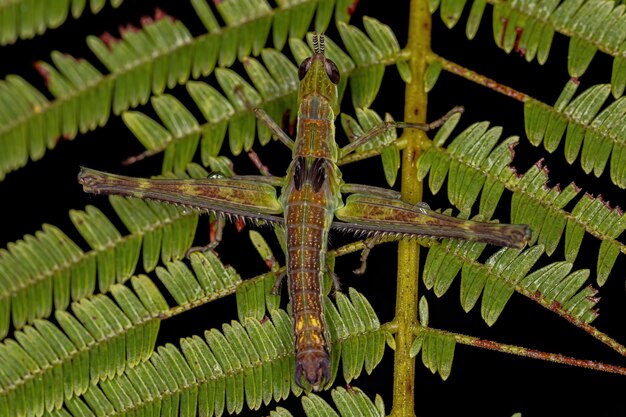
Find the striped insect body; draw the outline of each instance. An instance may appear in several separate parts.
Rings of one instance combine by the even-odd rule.
[[[299,75],[300,81],[297,135],[293,149],[293,161],[288,170],[289,181],[282,191],[287,239],[287,271],[294,324],[296,364],[296,382],[300,384],[305,380],[316,392],[330,380],[330,347],[323,312],[322,285],[328,236],[336,209],[342,206],[340,174],[337,167],[338,149],[334,139],[334,115],[333,106],[337,106],[337,92],[336,83],[340,80],[334,63],[324,56],[324,38],[314,36],[314,54],[300,64]]]
[[[390,128],[409,128],[427,131],[441,126],[445,120],[463,109],[457,107],[441,118],[429,124],[398,122],[386,122],[373,128],[354,141],[340,149],[335,141],[335,117],[339,107],[337,87],[340,76],[336,64],[325,56],[323,35],[313,35],[314,53],[301,63],[298,71],[299,79],[297,131],[295,142],[261,108],[250,109],[271,131],[273,135],[292,150],[292,160],[285,177],[252,177],[191,179],[145,179],[128,177],[82,168],[77,178],[87,193],[114,194],[162,201],[259,223],[283,224],[286,236],[287,277],[291,302],[295,340],[295,382],[303,387],[310,387],[316,391],[325,387],[331,379],[330,344],[323,308],[322,283],[326,265],[327,242],[331,229],[348,231],[356,235],[381,236],[386,238],[427,236],[480,241],[522,249],[531,236],[529,226],[480,222],[455,218],[430,210],[427,205],[414,205],[401,201],[395,191],[365,185],[344,183],[337,162],[340,155],[345,156]],[[280,198],[276,194],[276,187],[282,187]],[[343,193],[351,194],[344,202]],[[365,265],[365,256],[362,260],[362,270]]]

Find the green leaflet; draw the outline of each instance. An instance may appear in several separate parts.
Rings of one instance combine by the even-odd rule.
[[[77,133],[94,129],[107,123],[111,110],[117,115],[131,107],[146,103],[151,94],[157,94],[187,81],[190,76],[195,78],[211,73],[216,65],[229,66],[237,59],[253,53],[259,55],[269,34],[273,16],[285,14],[300,18],[311,13],[296,4],[289,4],[281,9],[269,9],[265,2],[248,2],[244,0],[233,0],[217,8],[227,26],[218,29],[214,26],[215,18],[210,10],[196,1],[194,6],[203,10],[202,17],[210,32],[193,38],[183,23],[160,12],[152,19],[147,19],[141,30],[122,30],[122,39],[118,39],[107,33],[100,38],[93,36],[87,38],[88,46],[110,73],[106,76],[97,71],[89,62],[53,52],[54,66],[41,62],[36,66],[49,85],[55,100],[50,102],[36,89],[19,77],[9,76],[0,83],[0,180],[8,173],[25,165],[29,158],[35,160],[41,158],[46,148],[54,148],[59,137],[73,138]],[[50,22],[62,22],[61,16],[67,13],[67,5],[62,0],[54,5],[60,9],[48,9]],[[18,28],[3,24],[0,33],[0,42],[13,39]],[[8,8],[0,8],[0,18],[5,15],[11,23],[13,14],[25,0],[21,0]],[[318,6],[328,14],[328,1],[307,0],[306,4],[310,7]],[[24,23],[32,19],[46,19],[45,15],[23,15]],[[83,6],[72,10],[75,17],[81,14],[86,2],[71,2]],[[318,30],[323,31],[328,23],[318,17]],[[98,7],[91,7],[96,13],[105,3],[101,0]],[[121,0],[112,0],[113,5],[118,5]],[[249,13],[259,19],[251,19]],[[26,24],[21,30],[29,30]]]
[[[484,11],[487,1],[485,0],[475,0],[472,4],[466,27],[466,35],[469,40],[474,38],[478,30]]]
[[[599,50],[613,57],[614,61],[611,83],[611,87],[614,97],[621,96],[626,85],[626,75],[624,75],[623,40],[626,35],[626,30],[624,10],[619,1],[539,0],[498,2],[493,7],[492,29],[494,42],[508,53],[514,51],[522,54],[528,62],[537,59],[541,65],[547,61],[555,31],[570,37],[568,56],[568,71],[571,77],[578,78],[584,74],[595,54]],[[429,4],[432,14],[439,8],[442,21],[450,28],[456,25],[466,5],[466,0],[430,0]],[[474,37],[482,19],[486,1],[478,0],[472,2],[465,33],[470,40]]]
[[[482,295],[481,316],[491,326],[498,318],[512,294],[518,292],[547,306],[554,300],[558,301],[566,313],[586,322],[592,322],[598,314],[594,308],[598,300],[590,297],[597,291],[590,287],[582,288],[588,277],[588,271],[584,270],[577,271],[568,276],[570,264],[565,274],[561,274],[562,269],[557,268],[558,262],[528,274],[545,249],[541,246],[535,246],[521,252],[517,250],[505,248],[498,251],[482,264],[476,261],[484,248],[484,243],[445,241],[441,244],[433,245],[429,250],[424,270],[424,280],[427,287],[434,287],[437,296],[441,296],[446,292],[454,278],[461,272],[460,302],[465,311],[471,310]],[[442,268],[443,265],[453,265],[449,268]]]
[[[100,291],[106,292],[114,284],[124,282],[134,273],[141,255],[144,269],[151,272],[160,259],[165,262],[175,259],[181,259],[192,244],[198,219],[197,213],[161,203],[112,197],[111,204],[130,233],[123,236],[97,208],[88,206],[86,211],[71,211],[71,217],[76,227],[92,249],[85,253],[60,230],[50,225],[43,225],[42,230],[0,251],[0,332],[3,336],[7,334],[10,322],[18,329],[38,318],[47,318],[54,309],[66,309],[70,302],[93,294],[97,285]],[[206,171],[195,174],[207,176]]]
[[[201,136],[201,155],[205,167],[214,161],[228,132],[230,151],[236,155],[250,149],[257,134],[261,144],[267,143],[271,135],[266,126],[252,115],[236,93],[239,88],[251,105],[263,107],[273,120],[281,120],[287,111],[293,117],[298,113],[295,107],[298,82],[294,64],[282,54],[273,50],[261,50],[264,66],[254,58],[248,57],[243,58],[244,67],[255,88],[231,70],[218,68],[215,72],[218,81],[226,97],[212,87],[200,82],[187,82],[187,90],[207,121],[199,124],[178,101],[167,95],[152,100],[155,109],[165,124],[165,128],[143,114],[133,111],[125,112],[123,116],[126,123],[147,150],[138,159],[164,151],[163,172],[183,170],[192,159],[196,150],[198,132]],[[342,75],[339,86],[340,94],[344,91],[349,76],[351,80],[351,92],[362,96],[353,96],[353,103],[371,103],[377,92],[384,72],[384,64],[377,65],[376,74],[369,74],[374,71],[373,60],[383,59],[388,63],[393,63],[400,52],[397,40],[388,27],[373,19],[367,19],[366,30],[371,39],[354,27],[345,25],[341,32],[351,57],[326,37],[328,56],[336,62]],[[392,184],[395,179],[399,158],[397,149],[389,148],[382,152],[386,176]],[[290,46],[298,61],[311,54],[310,50],[296,38],[290,38]],[[377,53],[364,55],[362,51],[367,46]],[[158,111],[158,107],[170,109],[173,114],[169,115]],[[171,119],[187,122],[177,127]],[[171,106],[163,105],[170,102]]]
[[[291,389],[298,395],[302,390],[293,383],[293,340],[290,319],[283,310],[275,310],[271,312],[272,320],[259,321],[250,317],[242,324],[235,322],[223,326],[222,331],[214,329],[206,332],[204,340],[198,336],[181,339],[180,348],[170,344],[159,347],[150,359],[112,378],[89,387],[82,397],[73,397],[65,402],[69,410],[84,409],[86,403],[97,413],[112,413],[124,410],[160,410],[182,415],[194,416],[199,412],[206,415],[240,411],[245,404],[253,410],[272,400],[286,397]],[[332,327],[337,318],[348,331],[343,338],[333,340],[333,349],[342,352],[344,372],[360,372],[359,368],[346,371],[347,364],[361,364],[370,360],[373,367],[379,362],[384,348],[384,341],[371,307],[359,293],[351,289],[349,298],[345,296],[338,302],[340,314],[333,308],[336,315],[329,321]],[[341,415],[381,415],[380,399],[375,406],[357,388],[353,392],[339,389],[332,395]],[[375,340],[371,350],[359,347],[371,346],[366,342],[368,338]],[[353,315],[358,310],[360,315]]]
[[[603,283],[614,264],[618,250],[623,252],[623,245],[615,239],[626,227],[626,220],[619,210],[613,209],[600,199],[589,196],[579,198],[571,214],[562,209],[581,192],[573,183],[564,188],[547,186],[548,172],[540,161],[529,168],[524,175],[516,175],[508,166],[511,160],[511,146],[516,142],[516,138],[510,138],[491,150],[493,142],[492,136],[499,134],[496,130],[487,130],[487,123],[477,123],[470,126],[455,138],[446,150],[432,145],[419,160],[418,171],[421,179],[429,175],[429,187],[433,193],[438,192],[447,176],[448,180],[448,195],[453,203],[462,210],[469,211],[481,193],[479,212],[490,217],[504,189],[514,191],[511,203],[511,222],[517,224],[529,224],[533,232],[532,243],[537,241],[546,247],[546,253],[553,253],[562,237],[565,233],[565,258],[572,262],[576,257],[585,231],[605,243],[598,257],[598,283]]]
[[[525,120],[527,134],[533,144],[538,145],[543,141],[545,148],[551,152],[556,149],[565,133],[565,156],[568,163],[573,163],[580,153],[580,164],[586,173],[593,171],[598,178],[604,171],[610,156],[610,169],[611,181],[622,188],[626,187],[626,171],[622,163],[626,155],[624,144],[626,140],[626,130],[621,122],[626,114],[626,100],[622,97],[600,111],[610,92],[610,85],[602,84],[591,87],[570,102],[575,89],[573,83],[568,83],[554,108],[532,100],[525,102]]]
[[[6,415],[19,416],[42,416],[45,410],[59,409],[64,402],[84,393],[93,383],[120,375],[126,370],[146,361],[153,352],[160,321],[156,316],[167,309],[167,305],[161,295],[150,290],[133,292],[123,285],[116,284],[111,290],[117,304],[104,294],[73,304],[74,316],[60,309],[55,313],[58,326],[46,320],[35,320],[34,326],[27,326],[14,334],[15,340],[7,339],[0,346],[0,356],[8,368],[0,379],[0,402]],[[137,277],[132,279],[134,287],[150,289],[154,285],[145,277]],[[158,312],[151,308],[154,304],[158,305]]]
[[[453,1],[449,0],[442,0],[440,10],[440,15],[445,25],[449,28],[454,27],[458,21],[460,17],[466,2],[466,0],[457,0]]]
[[[442,69],[442,64],[438,61],[434,61],[429,64],[426,71],[424,75],[425,91],[430,92],[434,87],[437,81]]]

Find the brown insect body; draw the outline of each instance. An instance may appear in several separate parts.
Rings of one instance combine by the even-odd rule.
[[[287,241],[287,268],[295,338],[296,360],[296,382],[301,385],[303,377],[316,392],[330,380],[330,351],[323,313],[323,304],[321,287],[325,265],[325,258],[328,235],[336,210],[343,205],[340,192],[341,178],[336,165],[338,149],[334,139],[334,123],[335,115],[333,108],[337,101],[336,84],[331,81],[333,63],[325,58],[323,52],[316,51],[314,55],[303,62],[300,69],[301,80],[297,135],[293,152],[293,160],[288,171],[289,182],[283,190],[282,198],[285,214]]]
[[[323,308],[322,281],[325,269],[328,234],[331,228],[372,236],[390,236],[397,239],[405,237],[428,236],[475,240],[522,249],[531,238],[530,228],[525,225],[494,224],[454,218],[432,211],[425,205],[412,205],[401,201],[396,193],[390,190],[356,184],[344,184],[337,163],[339,154],[346,155],[391,127],[409,128],[427,131],[437,127],[463,108],[455,108],[445,116],[429,124],[394,122],[375,127],[339,150],[335,140],[335,115],[338,111],[337,85],[340,76],[336,65],[324,55],[323,35],[313,35],[314,54],[301,63],[298,73],[300,81],[297,135],[293,142],[262,109],[253,109],[256,115],[272,132],[275,136],[293,150],[293,158],[285,178],[261,181],[256,177],[189,179],[141,179],[106,173],[86,168],[81,169],[79,180],[87,192],[122,195],[169,202],[200,210],[221,213],[228,216],[243,217],[266,223],[285,224],[287,240],[287,267],[295,341],[295,379],[297,384],[318,391],[330,382],[330,348]],[[280,198],[276,197],[275,186],[283,186]],[[344,203],[341,192],[351,194]]]

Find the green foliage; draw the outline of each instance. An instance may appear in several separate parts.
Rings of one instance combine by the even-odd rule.
[[[155,96],[151,101],[164,126],[139,112],[129,111],[123,114],[124,121],[135,135],[146,148],[145,156],[164,151],[163,172],[182,171],[192,160],[201,139],[200,150],[203,164],[215,169],[214,162],[228,131],[228,142],[233,156],[250,150],[256,136],[262,145],[270,141],[270,130],[249,112],[246,105],[236,93],[239,88],[250,104],[262,108],[275,120],[281,120],[281,115],[286,111],[297,115],[296,100],[298,86],[297,65],[284,55],[272,49],[264,49],[260,52],[264,65],[250,56],[243,59],[244,68],[254,87],[232,70],[221,68],[215,70],[216,78],[226,97],[212,87],[202,82],[187,82],[187,91],[208,122],[200,124],[178,100],[168,95]],[[386,64],[405,62],[397,60],[399,49],[398,43],[388,27],[372,19],[367,19],[366,27],[369,38],[357,28],[345,25],[338,27],[346,45],[353,45],[348,56],[328,38],[326,42],[327,55],[336,63],[342,75],[339,90],[343,93],[349,76],[353,103],[357,106],[369,106],[378,92]],[[300,59],[310,55],[311,49],[296,38],[290,38],[291,53]],[[370,53],[364,56],[362,46],[357,47],[357,39],[367,43]],[[384,162],[398,167],[399,162],[397,155],[394,162]],[[374,59],[381,62],[373,65]],[[389,172],[394,171],[390,165]]]
[[[400,167],[400,154],[399,149],[392,143],[398,138],[395,129],[390,129],[377,137],[358,148],[356,152],[363,152],[372,149],[380,149],[382,165],[388,185],[393,186],[396,180],[397,174]],[[341,123],[349,139],[356,139],[371,129],[383,123],[383,119],[371,109],[357,107],[356,112],[357,120],[346,114],[341,114]],[[393,119],[389,114],[385,114],[385,121],[393,121]]]
[[[87,0],[60,0],[48,3],[35,0],[13,0],[1,2],[0,9],[0,45],[4,45],[16,42],[17,38],[26,39],[42,34],[48,29],[56,28],[63,24],[71,12],[72,18],[79,18],[85,11],[87,4]],[[108,2],[113,7],[119,7],[124,0],[89,0],[89,10],[95,14],[99,13]]]
[[[539,0],[516,0],[508,2],[488,2],[495,4],[492,18],[494,42],[508,53],[512,51],[521,51],[528,62],[536,58],[541,63],[545,63],[548,58],[554,36],[557,32],[566,35],[570,38],[568,57],[568,71],[571,77],[578,78],[584,74],[597,51],[601,51],[614,58],[611,86],[614,98],[622,95],[626,86],[626,60],[623,55],[626,50],[626,25],[624,25],[624,8],[621,1]],[[450,29],[455,26],[461,16],[467,0],[429,0],[430,8],[433,13],[439,8],[442,19]],[[466,28],[467,37],[472,39],[477,32],[487,0],[474,0],[470,12]]]
[[[626,128],[623,123],[626,113],[626,98],[622,96],[600,111],[608,97],[611,87],[607,84],[596,85],[588,89],[570,102],[577,85],[578,84],[570,81],[564,90],[555,107],[550,107],[531,99],[525,102],[525,111],[526,133],[532,144],[537,146],[543,141],[545,149],[554,153],[566,133],[564,150],[566,161],[571,164],[580,156],[580,163],[585,173],[593,172],[596,177],[600,177],[604,171],[610,156],[610,174],[612,182],[621,188],[626,188]]]
[[[164,262],[181,259],[191,246],[198,220],[198,213],[188,210],[147,201],[111,197],[110,202],[120,219],[131,233],[124,237],[98,208],[89,205],[85,211],[71,210],[70,216],[76,228],[91,247],[91,251],[85,252],[59,229],[50,225],[43,225],[42,230],[8,246],[7,250],[0,250],[0,312],[0,335],[7,336],[10,324],[19,329],[38,318],[47,318],[54,309],[66,309],[71,300],[79,300],[95,293],[97,284],[99,292],[107,292],[115,282],[124,283],[135,271],[141,257],[144,271],[152,271],[160,260]]]
[[[105,77],[91,63],[55,52],[51,55],[55,66],[42,62],[37,65],[56,100],[50,101],[19,76],[11,76],[0,84],[0,179],[8,173],[25,165],[29,159],[39,160],[46,150],[54,147],[59,135],[72,140],[79,131],[83,133],[105,124],[111,112],[118,114],[127,109],[147,102],[151,94],[158,94],[193,77],[206,76],[212,72],[216,65],[227,66],[251,53],[258,54],[268,38],[273,15],[285,14],[278,32],[285,32],[285,24],[290,30],[298,22],[301,34],[313,15],[294,2],[286,2],[282,8],[272,10],[265,1],[251,2],[228,2],[217,8],[221,17],[227,24],[224,28],[214,25],[217,17],[201,2],[194,2],[203,12],[203,19],[209,33],[193,38],[182,22],[157,14],[154,21],[148,21],[140,31],[130,29],[122,32],[122,40],[107,34],[101,37],[89,36],[87,45],[110,72]],[[305,2],[318,7],[316,30],[323,31],[328,23],[333,2],[328,0],[318,1]],[[304,15],[310,16],[309,21],[301,20]]]
[[[318,417],[326,416],[330,417],[367,416],[376,417],[384,415],[384,405],[380,396],[376,396],[375,403],[370,400],[360,389],[353,387],[346,389],[340,387],[335,389],[331,392],[332,398],[339,412],[335,412],[329,404],[316,395],[310,394],[302,398],[302,403],[305,413],[309,417]]]
[[[34,324],[14,333],[14,340],[8,338],[0,346],[0,355],[3,365],[0,395],[0,410],[3,415],[27,416],[42,416],[45,410],[60,409],[64,401],[84,394],[92,384],[121,375],[127,368],[132,368],[145,361],[152,355],[159,327],[158,314],[167,310],[167,304],[147,276],[133,277],[134,292],[122,285],[116,284],[111,289],[112,298],[102,294],[72,304],[73,315],[61,309],[56,311],[55,318],[58,325],[46,320],[36,319]]]
[[[183,258],[192,244],[198,222],[198,212],[150,201],[112,197],[109,202],[119,219],[111,219],[95,206],[69,212],[71,221],[88,246],[87,251],[57,227],[49,224],[0,251],[0,415],[32,416],[111,415],[218,415],[256,409],[304,392],[294,382],[294,343],[289,311],[271,289],[281,270],[266,242],[258,236],[251,237],[271,272],[244,280],[211,252]],[[294,122],[298,86],[297,65],[311,52],[309,31],[335,27],[341,41],[327,37],[327,54],[341,70],[340,94],[349,86],[355,117],[341,114],[342,126],[351,140],[386,119],[369,108],[379,94],[386,67],[394,63],[403,81],[411,81],[409,59],[415,51],[402,50],[391,28],[372,18],[349,25],[348,0],[276,0],[277,8],[264,1],[231,0],[210,4],[204,0],[192,0],[193,7],[207,32],[195,37],[183,22],[159,13],[140,27],[121,30],[121,40],[108,34],[85,41],[99,62],[91,62],[53,51],[50,63],[38,62],[36,67],[47,83],[48,92],[41,92],[18,74],[0,80],[0,178],[44,156],[60,137],[70,139],[103,126],[118,115],[146,150],[130,162],[163,153],[162,173],[167,176],[206,177],[208,170],[232,176],[232,157],[269,142],[272,133],[250,113],[240,95],[279,122],[287,111]],[[435,195],[445,187],[447,200],[465,218],[492,219],[499,204],[510,204],[510,223],[528,223],[534,232],[528,249],[504,249],[489,253],[483,243],[420,239],[428,249],[422,279],[427,290],[442,298],[460,273],[460,304],[467,313],[480,301],[480,314],[486,325],[493,326],[514,294],[521,294],[612,346],[590,325],[598,315],[596,292],[589,279],[603,287],[626,249],[620,238],[626,227],[623,213],[571,183],[563,188],[549,185],[550,173],[541,160],[520,175],[511,168],[514,145],[527,139],[502,135],[511,129],[473,120],[457,133],[460,115],[453,116],[426,145],[417,165],[418,175]],[[526,136],[531,144],[553,152],[563,143],[565,160],[598,177],[608,171],[612,185],[626,188],[626,102],[622,96],[626,83],[626,12],[620,1],[472,1],[465,32],[473,39],[488,6],[493,10],[492,30],[496,44],[507,52],[523,50],[527,61],[547,62],[555,33],[569,37],[568,71],[571,78],[553,107],[531,97],[523,97]],[[324,302],[332,344],[332,385],[373,372],[388,346],[395,348],[394,323],[381,324],[368,299],[352,288]],[[70,12],[77,19],[87,6],[85,0],[50,2],[15,0],[0,5],[0,45],[35,36],[62,24]],[[161,320],[235,293],[238,319],[171,344],[155,346]],[[455,349],[462,349],[456,335],[431,327],[435,321],[428,310],[429,293],[421,298],[410,356],[421,354],[424,366],[445,380],[450,376]],[[336,411],[321,397],[310,393],[301,400],[307,416],[384,415],[385,409],[379,396],[373,404],[359,388],[332,390]],[[386,181],[393,186],[400,167],[400,145],[395,131],[389,131],[357,151],[358,157],[380,154]],[[614,58],[610,83],[594,85],[577,95],[577,83],[598,51]],[[449,28],[460,22],[467,0],[430,0],[429,4]],[[595,274],[576,266],[585,236],[598,245]],[[429,65],[422,82],[429,92],[447,67],[443,61],[428,55]],[[91,11],[97,14],[108,2],[91,0]],[[158,120],[147,109],[129,110],[149,102]],[[291,413],[279,407],[269,415],[286,416]],[[172,88],[184,84],[186,94]],[[222,146],[228,134],[228,154]]]
[[[533,232],[532,241],[546,246],[546,252],[552,255],[565,229],[565,258],[572,263],[576,259],[585,231],[601,241],[597,267],[597,283],[603,285],[620,252],[626,252],[626,246],[615,239],[626,229],[626,219],[621,212],[607,206],[600,197],[594,198],[587,193],[578,200],[571,213],[562,209],[575,198],[580,191],[573,183],[561,191],[558,187],[548,188],[548,171],[539,163],[534,165],[523,175],[516,174],[509,166],[513,156],[512,149],[519,139],[512,136],[496,145],[502,131],[499,127],[489,128],[489,124],[484,122],[471,125],[451,142],[445,150],[441,146],[444,140],[435,139],[435,145],[428,150],[420,160],[419,169],[420,179],[429,174],[428,185],[433,193],[438,193],[447,177],[448,200],[464,213],[468,213],[480,194],[479,212],[488,219],[492,215],[505,188],[514,192],[511,203],[511,223],[529,224]]]

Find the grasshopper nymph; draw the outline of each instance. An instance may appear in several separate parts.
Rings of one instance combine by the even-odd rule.
[[[482,241],[503,246],[522,248],[530,238],[529,226],[477,222],[459,219],[431,211],[424,205],[413,205],[403,202],[394,191],[366,186],[343,183],[337,163],[338,158],[354,151],[357,147],[392,127],[411,128],[427,131],[439,126],[452,114],[463,110],[457,107],[441,119],[429,124],[390,122],[373,129],[341,150],[335,141],[335,117],[339,107],[337,87],[340,76],[336,64],[325,56],[323,35],[313,34],[314,53],[302,62],[298,71],[299,80],[297,136],[294,142],[262,109],[253,109],[258,118],[267,125],[275,136],[293,150],[293,158],[284,178],[271,177],[262,183],[257,177],[209,178],[201,180],[179,179],[149,180],[120,176],[83,168],[78,177],[86,192],[108,194],[116,194],[175,203],[199,209],[285,225],[287,247],[286,262],[295,338],[296,383],[318,391],[330,381],[330,348],[323,311],[321,284],[325,267],[328,235],[331,228],[375,235],[447,237]],[[283,187],[278,199],[275,187]],[[342,193],[352,194],[344,201]]]

